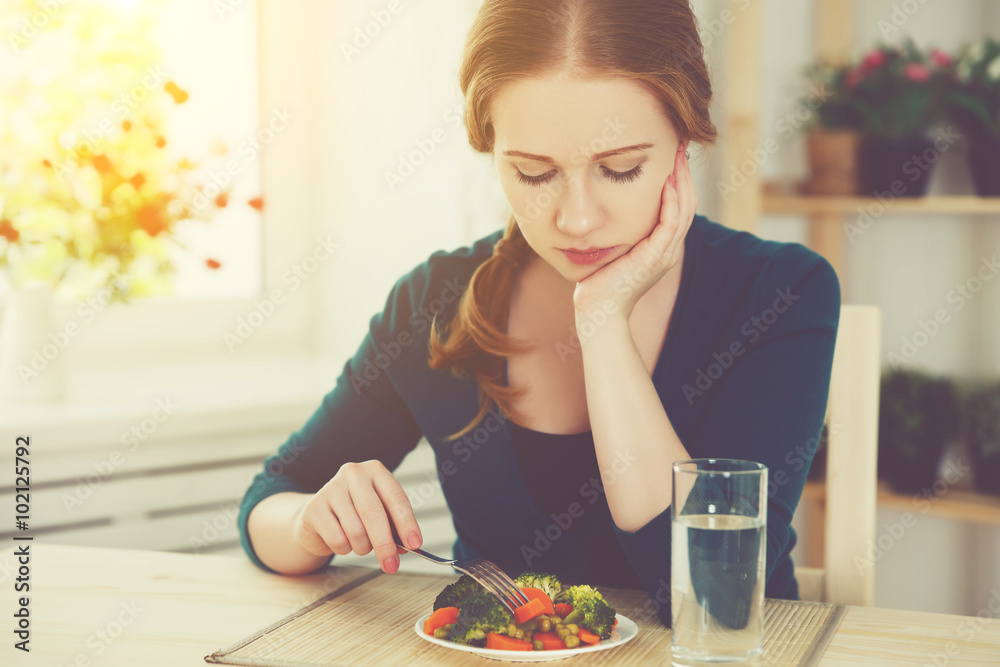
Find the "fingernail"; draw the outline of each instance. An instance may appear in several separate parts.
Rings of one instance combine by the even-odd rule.
[[[398,568],[398,560],[394,557],[390,557],[383,562],[383,568],[385,572],[391,574],[396,572]]]
[[[419,535],[415,530],[408,535],[407,542],[411,548],[417,548],[421,545],[421,540]]]

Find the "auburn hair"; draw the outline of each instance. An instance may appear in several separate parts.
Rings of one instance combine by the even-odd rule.
[[[494,132],[490,104],[501,87],[512,80],[567,70],[584,78],[611,76],[627,77],[646,87],[659,100],[662,113],[672,125],[682,143],[715,144],[717,131],[710,118],[711,83],[697,24],[689,0],[484,0],[469,32],[459,72],[461,90],[465,101],[464,120],[470,146],[479,153],[494,153]],[[536,255],[521,233],[513,213],[491,257],[476,268],[452,318],[438,334],[436,317],[432,323],[429,344],[429,367],[450,370],[456,376],[472,374],[478,384],[479,412],[462,430],[445,438],[452,441],[470,432],[495,404],[509,416],[513,400],[522,395],[526,388],[503,385],[504,358],[533,349],[533,345],[506,334],[513,280],[517,267]]]

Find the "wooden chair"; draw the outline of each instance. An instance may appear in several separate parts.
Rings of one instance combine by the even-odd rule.
[[[881,313],[877,306],[843,305],[836,341],[826,419],[828,430],[826,480],[824,568],[797,567],[795,572],[802,600],[869,606],[874,605],[874,567],[859,567],[857,558],[867,559],[870,546],[876,540],[877,446],[880,382]]]

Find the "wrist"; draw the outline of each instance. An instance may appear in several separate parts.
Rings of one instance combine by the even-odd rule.
[[[631,340],[631,334],[628,319],[620,313],[608,314],[602,311],[597,313],[590,313],[578,312],[576,318],[576,332],[580,342],[581,348],[585,348],[598,341],[603,345],[606,341],[620,338],[624,336]]]

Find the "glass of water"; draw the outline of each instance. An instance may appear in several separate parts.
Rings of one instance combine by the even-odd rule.
[[[673,463],[671,582],[673,665],[702,665],[706,663],[743,662],[755,665],[763,649],[763,612],[765,577],[767,482],[768,468],[762,464],[744,460],[703,458],[677,461]]]

